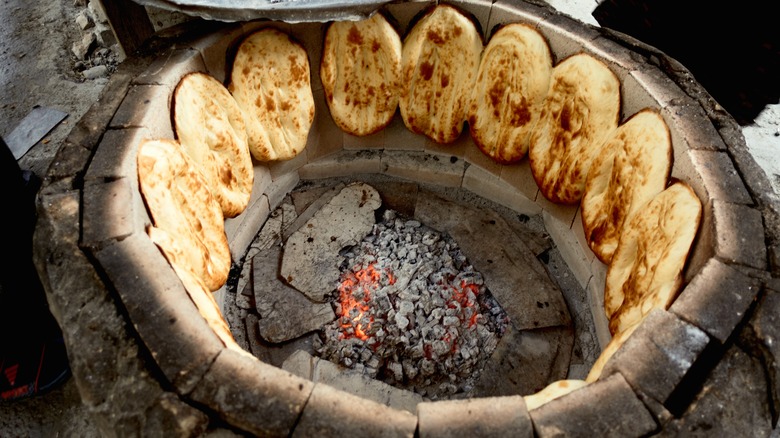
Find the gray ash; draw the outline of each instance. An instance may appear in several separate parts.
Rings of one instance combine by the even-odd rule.
[[[484,362],[494,350],[508,323],[508,317],[484,285],[482,274],[476,271],[450,237],[408,218],[402,218],[395,211],[387,210],[383,218],[361,242],[343,253],[346,259],[341,268],[342,273],[334,308],[338,319],[324,328],[320,345],[316,349],[320,356],[400,388],[412,390],[432,399],[445,398],[468,392],[478,376]]]

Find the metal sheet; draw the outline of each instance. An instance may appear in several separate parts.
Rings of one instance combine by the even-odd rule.
[[[383,5],[392,1],[366,0],[355,0],[351,1],[339,0],[133,0],[139,4],[145,6],[151,6],[205,19],[232,22],[245,21],[264,18],[292,23],[303,22],[322,22],[340,20],[356,20],[366,18],[371,15]]]
[[[25,154],[37,143],[42,139],[68,115],[67,113],[51,108],[36,106],[31,111],[4,139],[5,142],[17,160]]]

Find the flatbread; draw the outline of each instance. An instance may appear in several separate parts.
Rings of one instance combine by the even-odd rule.
[[[587,385],[586,381],[575,379],[571,379],[567,380],[561,380],[553,382],[540,391],[532,395],[524,396],[524,400],[528,411],[533,410],[555,399],[568,394]]]
[[[444,144],[454,142],[461,134],[466,120],[472,88],[476,80],[483,45],[481,36],[471,19],[452,6],[440,4],[433,8],[415,24],[403,42],[402,63],[402,89],[399,104],[401,116],[407,128],[416,133],[424,135],[436,142]]]
[[[175,268],[191,272],[204,283],[210,291],[215,291],[224,285],[228,276],[231,260],[222,212],[197,165],[175,140],[143,140],[139,147],[137,158],[139,183],[141,192],[154,223],[147,230],[149,237],[161,250],[167,259]]]
[[[174,91],[173,105],[174,119],[174,128],[177,138],[184,149],[200,167],[225,217],[232,218],[244,211],[248,205],[254,178],[252,159],[248,148],[246,129],[242,112],[235,100],[222,83],[207,74],[198,72],[186,75],[181,79]]]
[[[581,203],[582,223],[587,241],[591,249],[603,263],[609,264],[616,248],[624,222],[642,206],[663,190],[667,185],[672,166],[673,154],[670,132],[663,118],[657,110],[645,109],[634,115],[614,131],[603,148],[605,152],[596,157],[589,172],[583,197]]]
[[[469,128],[472,139],[481,151],[498,163],[509,164],[518,162],[527,154],[531,131],[538,120],[543,102],[548,90],[552,71],[552,59],[549,47],[544,37],[532,27],[524,24],[513,23],[502,27],[491,37],[482,55],[477,78],[472,94],[468,115]]]
[[[689,185],[681,181],[676,181],[641,208],[628,222],[624,228],[612,260],[607,271],[604,306],[611,333],[614,335],[637,323],[654,308],[667,309],[677,295],[682,283],[682,272],[700,223],[702,209],[700,201]]]
[[[201,315],[223,344],[228,348],[242,355],[254,358],[249,352],[240,347],[233,336],[228,324],[224,318],[213,295],[201,280],[191,272],[181,269],[174,265],[174,269],[182,282],[190,298],[193,302]]]
[[[602,153],[605,140],[618,125],[620,110],[620,83],[617,77],[603,62],[588,54],[580,53],[566,58],[553,68],[550,87],[542,107],[540,118],[531,135],[528,157],[533,176],[542,194],[552,202],[560,204],[576,204],[584,193],[586,179],[593,160]]]
[[[241,42],[232,66],[231,81],[228,88],[243,111],[247,129],[249,148],[252,155],[256,160],[264,162],[290,159],[298,155],[305,147],[314,118],[315,108],[311,87],[310,66],[307,53],[304,48],[284,32],[268,27],[253,33]]]
[[[344,131],[352,135],[361,136],[378,132],[391,122],[398,106],[400,87],[402,44],[400,36],[381,13],[376,13],[370,18],[358,21],[343,21],[333,22],[326,31],[324,46],[320,68],[320,74],[328,106],[334,122]]]

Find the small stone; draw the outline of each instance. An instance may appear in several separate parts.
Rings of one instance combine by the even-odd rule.
[[[93,26],[93,24],[88,15],[86,11],[82,11],[77,15],[75,19],[76,23],[79,27],[81,30],[85,30]]]
[[[93,67],[83,71],[82,74],[85,79],[90,79],[90,80],[99,78],[108,77],[108,68],[104,65],[99,65],[94,67]]]
[[[80,60],[85,60],[87,56],[90,52],[94,46],[96,39],[95,35],[91,33],[86,33],[88,34],[83,35],[82,39],[74,43],[71,49],[76,58]]]

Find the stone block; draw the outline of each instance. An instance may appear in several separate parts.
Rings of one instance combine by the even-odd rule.
[[[151,137],[159,139],[173,139],[174,135],[171,123],[171,96],[172,88],[164,85],[137,85],[129,88],[126,96],[109,123],[109,128],[147,128]]]
[[[45,179],[52,181],[57,181],[69,178],[73,178],[82,174],[92,156],[91,150],[84,147],[78,143],[74,143],[70,139],[66,139],[59,148],[55,154],[53,159],[46,172]],[[44,191],[52,187],[43,187]]]
[[[216,359],[200,383],[191,394],[191,398],[198,403],[211,407],[230,423],[256,436],[288,436],[293,429],[314,387],[310,381],[264,363],[253,357],[225,349]]]
[[[588,301],[588,305],[593,318],[593,323],[599,346],[603,352],[612,337],[609,328],[609,321],[606,316],[604,305],[604,296],[608,267],[595,257],[591,265],[592,276],[587,286]]]
[[[453,162],[452,156],[437,155],[421,152],[391,151],[384,151],[381,159],[382,173],[412,181],[434,184],[446,187],[460,187],[465,167],[465,161],[455,158]]]
[[[423,401],[422,396],[413,392],[401,389],[372,378],[358,371],[342,367],[330,361],[313,356],[304,351],[300,350],[293,354],[283,363],[282,368],[302,377],[307,378],[316,383],[321,383],[362,398],[376,402],[392,408],[409,412],[415,414],[419,403]]]
[[[563,222],[553,216],[552,214],[545,210],[543,216],[546,229],[552,238],[560,252],[562,257],[582,288],[586,288],[589,280],[592,274],[590,270],[591,264],[595,257],[592,251],[584,251],[580,245],[576,237],[571,230],[571,223]]]
[[[489,173],[476,166],[469,166],[465,171],[462,184],[463,188],[470,191],[475,194],[505,206],[521,214],[525,214],[529,216],[537,215],[541,213],[541,208],[535,203],[527,198],[520,192],[494,174]]]
[[[137,154],[140,144],[143,140],[151,138],[149,132],[144,128],[127,128],[129,129],[111,130],[106,131],[84,177],[87,180],[127,178],[133,180],[137,179]]]
[[[190,299],[181,282],[160,251],[145,234],[134,234],[122,240],[99,249],[92,250],[92,254],[100,264],[108,282],[115,288],[140,338],[153,357],[162,373],[175,388],[182,393],[188,393],[198,386],[201,379],[224,346]]]
[[[680,98],[673,100],[662,108],[662,113],[672,129],[672,139],[675,146],[681,143],[689,149],[702,149],[712,151],[726,151],[725,142],[713,125],[711,120],[698,102],[691,98]]]
[[[258,201],[265,198],[265,192],[272,182],[270,171],[264,163],[260,165],[255,165],[253,169],[253,186],[250,194],[250,198],[245,211],[233,218],[225,218],[225,229],[229,241],[232,239],[240,225],[244,221],[250,216],[249,212]]]
[[[107,182],[100,181],[85,185],[83,197],[83,234],[82,241],[83,245],[94,248],[112,240],[120,240],[135,233],[146,236],[142,224],[137,223],[135,209],[139,207],[138,203],[133,200],[140,196],[133,179],[124,178]]]
[[[580,436],[620,437],[648,435],[656,430],[657,426],[652,416],[623,377],[618,373],[607,378],[590,384],[578,390],[551,401],[530,412],[536,436],[541,437]]]
[[[710,258],[716,257],[728,264],[743,265],[759,269],[766,269],[767,261],[767,255],[762,217],[759,211],[747,206],[718,201],[713,201],[703,207],[703,217],[693,251],[690,257],[689,267],[685,270],[685,277],[688,282],[700,271]]]
[[[631,71],[631,77],[634,78],[636,85],[648,93],[657,104],[656,107],[663,108],[676,102],[688,102],[691,98],[666,74],[657,67],[647,62],[641,68]]]
[[[702,201],[709,200],[716,200],[738,204],[751,205],[753,201],[728,154],[724,152],[691,149],[684,152],[680,157],[676,157],[672,172],[672,176],[687,182],[691,186]]]
[[[626,50],[626,46],[615,40],[616,39],[608,34],[609,30],[602,30],[602,35],[595,38],[586,44],[587,50],[618,70],[625,72],[631,72],[645,67],[647,61],[645,57],[631,50]],[[625,77],[621,74],[621,78]]]
[[[570,228],[572,227],[579,208],[579,204],[568,205],[555,203],[546,198],[540,190],[535,201],[548,215],[562,223],[561,224]]]
[[[484,171],[500,177],[504,168],[508,167],[508,165],[504,165],[497,162],[481,151],[479,148],[468,135],[464,140],[466,140],[466,146],[462,154],[469,166],[475,166]],[[533,201],[533,198],[526,196],[528,198]]]
[[[574,54],[586,51],[588,43],[601,35],[597,29],[573,18],[563,14],[557,13],[553,13],[538,23],[538,29],[546,38],[550,47],[553,58],[554,65],[556,65],[566,58]]]
[[[601,374],[600,379],[619,372],[632,387],[641,391],[661,403],[665,403],[677,386],[681,382],[710,341],[709,337],[698,328],[685,322],[672,313],[661,309],[655,309],[650,311],[634,332],[607,362]]]
[[[717,259],[711,258],[687,286],[669,309],[686,321],[697,326],[722,343],[727,341],[736,327],[743,319],[757,296],[760,289],[760,282],[746,275]]]
[[[464,128],[459,137],[454,141],[450,143],[439,143],[430,139],[426,138],[425,146],[425,150],[427,153],[445,156],[449,156],[451,160],[454,157],[460,160],[465,158],[467,149],[474,147],[473,143],[467,129]]]
[[[764,294],[749,321],[745,332],[740,340],[742,344],[747,344],[748,351],[753,355],[760,358],[766,371],[769,382],[770,402],[773,409],[773,427],[777,428],[780,415],[780,342],[776,341],[780,338],[780,315],[777,311],[780,307],[780,287],[766,288]]]
[[[420,438],[433,438],[494,436],[519,437],[533,437],[533,427],[531,419],[522,396],[507,396],[460,400],[451,400],[421,403],[418,407],[418,430]]]
[[[345,150],[314,162],[310,162],[299,170],[301,178],[307,180],[356,175],[359,174],[377,174],[381,172],[381,151],[375,151],[366,150],[358,151],[347,151]]]
[[[685,410],[664,426],[662,436],[675,436],[716,435],[726,437],[748,436],[753,437],[773,437],[770,408],[766,402],[767,384],[761,365],[757,359],[751,357],[737,347],[731,347],[717,364]]]
[[[550,16],[554,12],[552,8],[524,2],[520,3],[508,0],[499,0],[493,3],[488,23],[488,27],[485,31],[488,40],[495,32],[498,26],[516,22],[525,23],[535,27],[543,20]]]
[[[408,129],[404,123],[399,111],[397,111],[394,117],[388,126],[383,130],[384,134],[384,149],[391,150],[423,151],[426,147],[427,139],[425,136],[415,133]]]
[[[182,77],[191,72],[206,72],[206,66],[200,53],[197,49],[171,49],[157,57],[147,68],[131,82],[135,85],[161,85],[169,87],[172,91],[177,85]]]
[[[353,395],[324,384],[319,383],[314,385],[314,389],[296,426],[292,433],[292,437],[333,436],[407,437],[413,437],[417,426],[416,416],[408,412],[390,408],[382,404]]]

